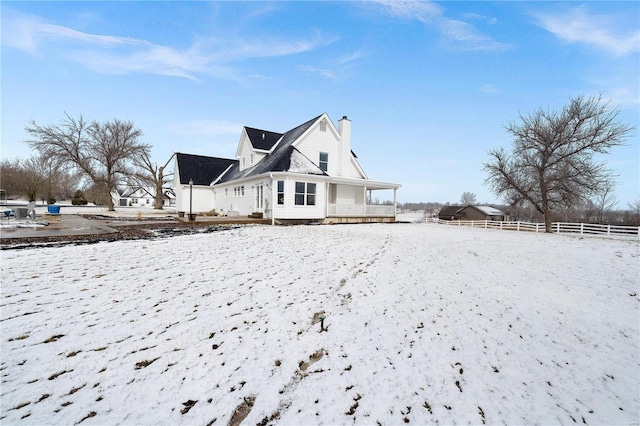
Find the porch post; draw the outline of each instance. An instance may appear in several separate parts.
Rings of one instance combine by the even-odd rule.
[[[366,217],[367,215],[366,209],[367,203],[367,186],[364,186],[364,197],[363,204],[364,202],[363,209],[363,217]]]
[[[271,174],[270,173],[271,185],[271,225],[274,226],[275,224],[275,211],[277,199],[277,182]]]
[[[397,197],[396,199],[397,192],[397,188],[394,188],[394,197],[393,208],[394,206],[393,215],[394,219],[396,218],[397,206]]]
[[[325,188],[325,207],[324,214],[325,220],[328,216],[329,208],[328,210],[329,202],[329,186],[330,186],[329,182],[325,180],[324,184]]]

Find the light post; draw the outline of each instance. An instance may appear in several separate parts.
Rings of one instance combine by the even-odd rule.
[[[189,220],[192,221],[194,220],[192,210],[192,197],[193,181],[191,178],[189,182],[190,192],[190,205],[189,216]]]

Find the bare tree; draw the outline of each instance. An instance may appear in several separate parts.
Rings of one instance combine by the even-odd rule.
[[[171,155],[164,165],[160,166],[152,161],[148,152],[134,160],[141,172],[135,175],[135,180],[141,183],[152,185],[155,189],[154,209],[163,209],[163,196],[165,185],[170,182],[169,176],[174,173],[166,174],[163,172],[175,154],[175,153]]]
[[[65,172],[53,158],[41,155],[33,155],[26,159],[17,158],[12,160],[5,159],[0,162],[0,175],[2,179],[2,186],[9,195],[23,195],[31,201],[38,199],[45,201],[52,202],[58,197],[63,198],[68,197],[73,188],[77,185],[78,179],[72,174]]]
[[[614,191],[615,189],[615,185],[612,181],[607,182],[598,190],[590,201],[594,208],[596,213],[596,223],[604,223],[605,214],[611,211],[618,202],[615,197]]]
[[[603,162],[596,161],[595,154],[607,154],[611,148],[622,144],[625,137],[631,135],[633,129],[630,125],[616,122],[619,110],[609,108],[609,102],[603,102],[601,96],[586,98],[581,96],[571,100],[560,112],[539,110],[527,116],[520,115],[521,123],[511,122],[506,129],[514,137],[512,153],[502,148],[488,151],[490,159],[483,166],[488,175],[485,184],[496,194],[503,197],[512,205],[529,204],[544,215],[546,232],[551,232],[552,211],[561,207],[568,207],[587,200],[612,181],[612,175]]]
[[[465,206],[470,205],[472,205],[476,203],[476,194],[471,192],[463,192],[460,199],[460,203]]]
[[[3,179],[3,186],[9,194],[16,195],[23,195],[30,201],[34,201],[41,197],[50,200],[54,188],[57,171],[55,165],[46,157],[39,155],[24,159],[17,158],[13,160],[3,160],[1,172]]]
[[[33,156],[27,159],[22,159],[18,158],[12,161],[6,162],[3,166],[3,175],[6,170],[11,172],[5,175],[4,184],[16,195],[24,195],[30,201],[35,201],[42,193],[45,189],[47,185],[46,166],[45,162],[42,156]]]
[[[640,199],[636,199],[628,204],[632,218],[632,220],[635,224],[640,226]]]
[[[92,187],[96,189],[106,201],[109,211],[115,211],[111,194],[120,182],[135,174],[134,161],[149,152],[150,146],[139,142],[138,139],[142,134],[141,130],[134,127],[132,122],[114,119],[110,122],[102,123],[95,121],[88,123],[81,116],[77,120],[65,113],[66,118],[61,125],[38,126],[33,120],[26,129],[33,139],[29,140],[28,144],[42,154],[58,160],[61,164],[77,170],[92,181]]]

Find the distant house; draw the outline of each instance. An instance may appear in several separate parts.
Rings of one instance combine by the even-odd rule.
[[[508,220],[508,215],[504,212],[491,206],[483,205],[470,205],[466,206],[444,206],[441,210],[438,216],[440,220],[479,220],[502,221]]]
[[[122,207],[128,206],[143,207],[148,207],[153,208],[155,203],[155,188],[139,186],[127,186],[125,187],[120,187],[117,191],[113,193],[114,205]],[[163,190],[163,206],[167,207],[175,205],[175,195],[173,189],[167,188]]]
[[[249,127],[242,128],[235,159],[202,156],[182,153],[175,154],[174,185],[177,211],[207,212],[213,210],[226,215],[247,215],[259,213],[275,222],[312,221],[328,223],[355,222],[395,221],[396,207],[396,191],[401,185],[370,180],[364,172],[351,148],[351,122],[345,115],[335,127],[326,114],[322,114],[284,133],[273,132]],[[371,205],[373,191],[392,191],[393,205]]]

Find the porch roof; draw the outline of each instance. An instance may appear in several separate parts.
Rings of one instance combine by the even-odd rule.
[[[340,177],[328,177],[327,180],[330,183],[340,184],[345,185],[360,186],[365,187],[373,190],[377,189],[382,190],[387,189],[391,189],[398,190],[402,185],[400,184],[385,182],[376,181],[365,179],[344,178]]]

